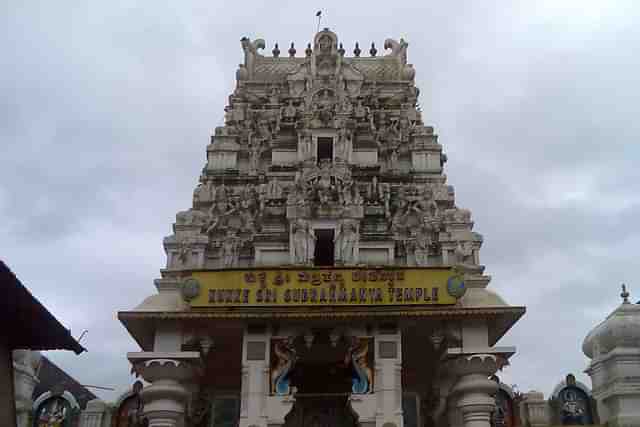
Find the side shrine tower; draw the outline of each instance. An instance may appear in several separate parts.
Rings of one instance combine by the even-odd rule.
[[[225,125],[217,128],[207,149],[207,160],[193,197],[193,206],[177,214],[172,234],[163,240],[168,262],[155,283],[158,292],[132,310],[119,312],[118,317],[143,350],[127,354],[135,372],[150,384],[141,392],[149,427],[188,426],[290,427],[315,426],[410,427],[418,426],[489,427],[492,421],[498,384],[489,378],[506,363],[516,349],[494,345],[525,312],[524,307],[512,307],[486,288],[490,281],[479,259],[482,236],[474,232],[470,211],[457,207],[443,170],[446,159],[433,128],[424,124],[417,102],[419,92],[414,83],[415,70],[407,61],[407,42],[387,39],[383,45],[388,54],[379,57],[373,44],[368,57],[361,57],[358,44],[351,58],[333,32],[324,28],[299,56],[293,44],[284,56],[276,45],[270,58],[262,55],[264,40],[241,39],[245,59],[236,72],[237,85],[225,110]]]

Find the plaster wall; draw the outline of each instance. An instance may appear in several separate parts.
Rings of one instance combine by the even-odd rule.
[[[156,328],[154,339],[154,352],[176,352],[180,351],[182,343],[182,333],[178,323],[170,322],[159,322]]]
[[[475,350],[481,351],[488,348],[488,330],[485,321],[476,320],[463,322],[462,335],[462,343],[464,350],[468,352],[470,351],[475,352]]]

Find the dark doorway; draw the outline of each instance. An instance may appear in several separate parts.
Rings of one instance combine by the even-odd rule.
[[[358,421],[358,417],[354,410],[352,409],[348,395],[311,396],[297,395],[291,411],[285,417],[284,427],[354,427],[362,425]]]
[[[314,266],[334,266],[334,229],[315,229],[316,243],[314,257]]]
[[[333,162],[333,138],[329,137],[317,137],[317,158],[318,164],[325,162]]]

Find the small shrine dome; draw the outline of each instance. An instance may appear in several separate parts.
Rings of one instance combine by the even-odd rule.
[[[582,345],[583,352],[586,356],[592,359],[599,357],[600,354],[605,354],[618,347],[631,348],[640,349],[640,304],[634,304],[629,301],[629,293],[623,284],[621,296],[624,302],[617,308],[601,323],[594,328],[586,337]]]

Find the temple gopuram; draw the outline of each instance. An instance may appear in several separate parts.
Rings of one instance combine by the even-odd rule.
[[[387,39],[379,56],[374,44],[365,57],[357,44],[352,54],[345,51],[336,34],[325,28],[299,53],[293,45],[284,53],[276,46],[270,56],[263,55],[265,41],[241,38],[244,60],[235,73],[237,83],[224,112],[224,126],[217,127],[206,150],[206,162],[194,192],[192,205],[177,213],[172,234],[163,240],[168,262],[155,283],[158,291],[132,310],[119,312],[118,317],[142,349],[127,355],[135,373],[149,384],[140,392],[147,426],[314,427],[414,427],[421,426],[480,427],[515,425],[513,409],[496,410],[510,397],[493,375],[509,362],[516,349],[496,345],[525,312],[525,307],[511,306],[487,287],[491,281],[479,259],[483,238],[474,230],[470,210],[456,206],[454,188],[448,184],[444,170],[447,158],[432,126],[427,125],[419,107],[414,67],[407,62],[407,41]]]

